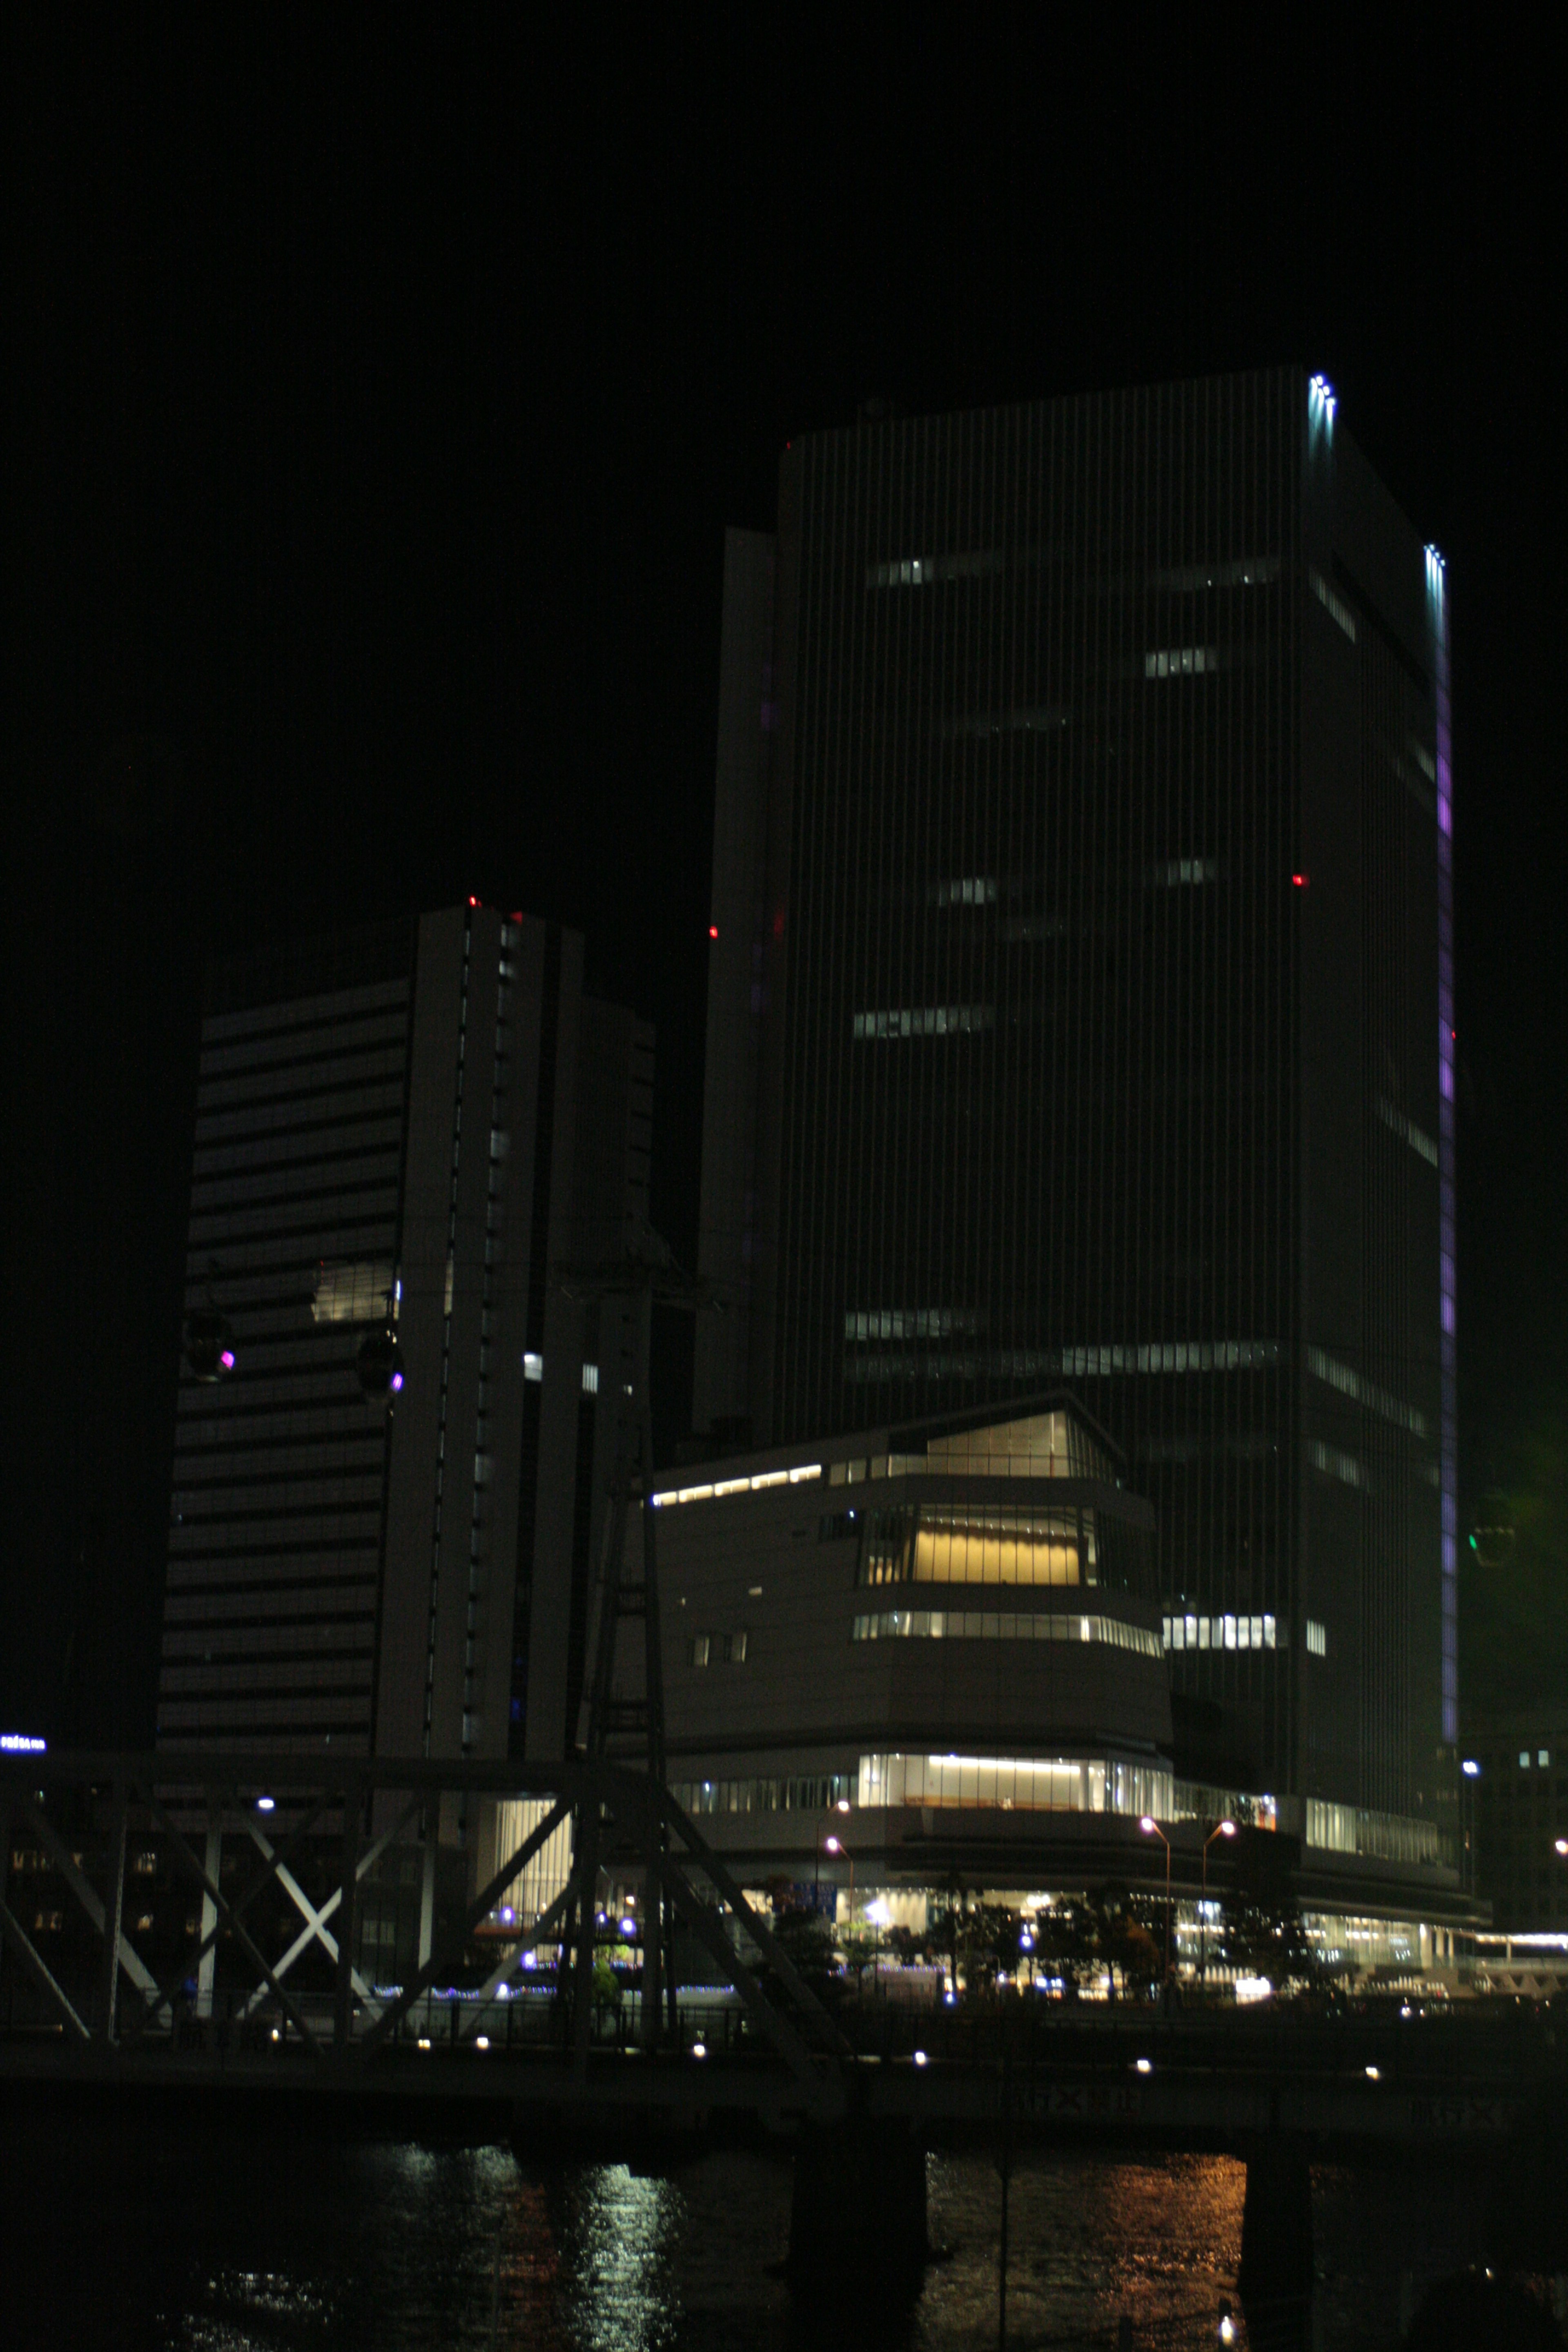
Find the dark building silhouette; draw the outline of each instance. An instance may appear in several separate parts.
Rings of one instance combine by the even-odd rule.
[[[441,1758],[563,1754],[580,1683],[586,1610],[635,1339],[627,1309],[567,1295],[559,1270],[615,1258],[646,1221],[653,1042],[647,1024],[582,992],[582,938],[560,927],[471,905],[216,967],[203,1024],[187,1264],[187,1307],[216,1307],[233,1328],[234,1370],[212,1385],[182,1370],[158,1713],[159,1746],[347,1746],[353,1753]],[[391,1328],[401,1353],[401,1385],[390,1402],[365,1394],[357,1363],[365,1339]]]
[[[1446,605],[1443,572],[1345,431],[1322,380],[1288,370],[809,435],[783,457],[778,534],[729,534],[720,717],[700,1267],[732,1303],[699,1329],[694,1425],[720,1443],[780,1445],[1070,1388],[1125,1452],[1131,1487],[1153,1502],[1179,1770],[1306,1801],[1317,1843],[1397,1858],[1396,1817],[1447,1816],[1456,1724],[1453,1163]]]

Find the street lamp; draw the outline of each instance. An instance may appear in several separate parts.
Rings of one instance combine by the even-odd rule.
[[[1200,1982],[1206,1986],[1206,1874],[1208,1848],[1216,1837],[1233,1838],[1237,1832],[1237,1824],[1233,1820],[1226,1819],[1216,1823],[1205,1839],[1202,1860],[1202,1894],[1200,1910]]]
[[[822,1849],[821,1833],[824,1823],[829,1820],[834,1812],[847,1815],[851,1810],[850,1800],[841,1798],[831,1807],[819,1813],[816,1818],[814,1838],[814,1914],[820,1915],[820,1857]]]
[[[848,1864],[849,1876],[849,1913],[848,1925],[849,1932],[853,1935],[855,1923],[854,1866],[853,1857],[836,1835],[831,1835],[825,1841],[825,1850],[830,1854],[842,1857]]]
[[[1172,1972],[1171,1842],[1152,1816],[1146,1815],[1141,1818],[1140,1827],[1142,1833],[1157,1835],[1165,1848],[1165,1977],[1168,1982]]]

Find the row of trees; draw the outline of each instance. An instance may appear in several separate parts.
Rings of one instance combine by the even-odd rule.
[[[1019,1970],[1059,1982],[1071,1992],[1109,1979],[1112,1996],[1142,1993],[1162,1981],[1165,1967],[1163,1901],[1110,1888],[1058,1899],[1047,1908],[1026,1915],[1001,1904],[966,1903],[956,1892],[941,1910],[934,1904],[923,1936],[904,1927],[837,1932],[825,1917],[809,1910],[775,1909],[775,1929],[797,1969],[820,1988],[845,1987],[841,1959],[860,1971],[878,1958],[941,1967],[955,1984],[962,1977],[972,1992],[991,1991]],[[1224,1892],[1207,1932],[1208,1964],[1267,1979],[1275,1986],[1318,1984],[1323,1974],[1304,1933],[1296,1902],[1288,1890],[1239,1887]]]

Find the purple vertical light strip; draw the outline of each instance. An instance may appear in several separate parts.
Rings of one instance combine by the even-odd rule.
[[[1456,1745],[1458,1738],[1458,1662],[1457,1257],[1452,875],[1452,782],[1450,740],[1448,630],[1444,563],[1435,549],[1426,549],[1426,579],[1434,636],[1437,790],[1439,1298],[1441,1575],[1441,1726],[1443,1741]]]

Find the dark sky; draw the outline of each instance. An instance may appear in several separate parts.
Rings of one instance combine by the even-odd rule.
[[[900,10],[860,43],[760,6],[629,37],[621,10],[574,47],[488,38],[476,14],[35,12],[10,31],[5,614],[5,1506],[0,1570],[0,1722],[94,1743],[151,1737],[200,966],[212,952],[479,895],[578,923],[595,979],[658,1023],[655,1219],[688,1260],[694,1251],[721,528],[772,522],[778,449],[793,431],[847,420],[869,394],[919,411],[1295,359],[1331,377],[1347,423],[1420,530],[1448,555],[1455,635],[1464,1480],[1479,1495],[1530,1399],[1565,1369],[1568,1067],[1558,905],[1565,869],[1560,200],[1550,85],[1468,9],[1401,16],[1381,51],[1331,12],[1105,12],[1106,34],[1065,37],[1071,11],[1034,11],[1026,41],[975,32],[1002,12]]]

